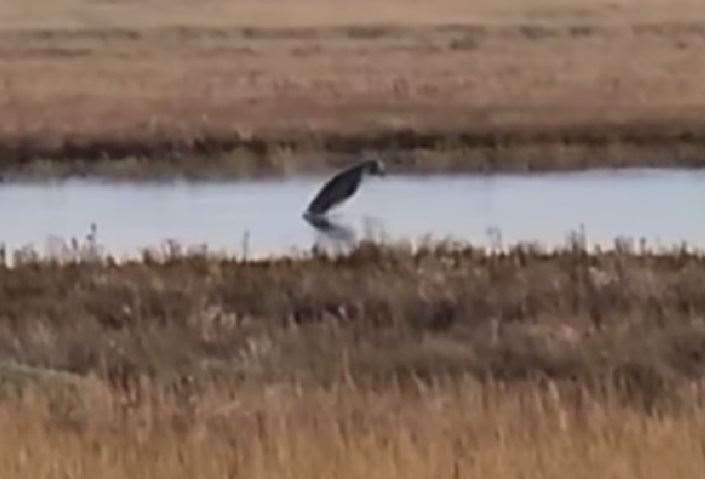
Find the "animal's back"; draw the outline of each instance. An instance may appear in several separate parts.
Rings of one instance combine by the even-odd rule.
[[[360,185],[362,174],[362,168],[358,167],[341,172],[328,181],[312,201],[307,209],[308,213],[315,214],[322,214],[329,210],[329,209],[353,195]]]

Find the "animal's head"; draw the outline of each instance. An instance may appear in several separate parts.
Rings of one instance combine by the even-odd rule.
[[[384,176],[386,173],[383,162],[379,160],[371,160],[367,162],[366,172],[371,175]]]

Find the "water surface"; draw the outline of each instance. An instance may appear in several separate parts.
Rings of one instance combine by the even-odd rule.
[[[330,215],[337,229],[323,234],[302,219],[300,215],[325,178],[301,177],[280,180],[203,183],[115,183],[87,180],[71,180],[53,183],[0,183],[0,240],[12,249],[31,243],[42,252],[56,238],[84,238],[92,222],[97,224],[98,242],[115,255],[135,254],[143,247],[162,245],[165,239],[172,238],[185,245],[208,244],[210,248],[241,252],[246,242],[255,254],[276,254],[309,249],[314,243],[372,236],[376,238],[417,240],[428,234],[437,239],[450,238],[486,245],[500,240],[506,245],[522,241],[537,241],[547,246],[564,245],[567,235],[583,226],[590,244],[610,245],[616,236],[644,237],[651,245],[672,245],[681,241],[700,247],[705,247],[705,171],[671,170],[627,170],[533,175],[473,175],[391,176],[369,179],[354,198]]]

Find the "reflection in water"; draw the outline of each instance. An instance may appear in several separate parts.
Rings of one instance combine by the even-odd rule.
[[[348,251],[357,245],[357,240],[354,225],[342,222],[339,218],[332,219],[328,217],[304,214],[303,217],[317,232],[313,247],[320,251],[327,251],[337,253]],[[384,225],[384,221],[380,218],[368,216],[362,216],[362,223],[363,239],[380,243],[386,242],[389,238],[385,231]]]
[[[303,215],[304,220],[315,228],[318,234],[314,242],[314,248],[320,251],[330,251],[334,253],[341,253],[354,247],[356,242],[354,227],[333,221],[326,217],[314,215]]]
[[[394,240],[388,234],[386,221],[381,218],[369,216],[362,216],[361,220],[362,224],[362,230],[364,233],[364,239],[378,243],[388,243]]]

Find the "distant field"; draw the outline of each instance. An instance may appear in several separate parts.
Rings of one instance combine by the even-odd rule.
[[[260,2],[167,2],[9,1],[0,6],[0,168],[5,171],[90,171],[99,160],[122,158],[160,158],[179,170],[199,164],[206,155],[226,165],[224,172],[237,175],[237,163],[253,163],[263,171],[281,173],[333,166],[364,150],[377,150],[407,170],[523,170],[580,168],[600,166],[702,166],[705,162],[705,57],[700,54],[705,43],[705,13],[697,2],[631,1],[414,2],[396,1],[382,3],[300,2],[288,1]],[[37,157],[58,160],[49,167],[33,168]]]
[[[47,28],[126,27],[145,28],[181,25],[212,26],[258,26],[273,27],[346,26],[360,24],[454,24],[484,22],[494,24],[521,22],[579,22],[619,23],[635,21],[661,22],[705,20],[705,13],[699,0],[483,0],[475,1],[453,0],[425,1],[420,0],[358,1],[353,4],[343,0],[208,0],[196,3],[190,0],[55,0],[9,0],[0,7],[0,25],[4,28]]]

